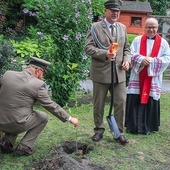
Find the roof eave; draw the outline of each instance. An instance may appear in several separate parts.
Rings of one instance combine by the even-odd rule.
[[[131,10],[123,10],[122,8],[121,12],[124,12],[133,13],[131,12],[136,13],[152,13],[154,11],[143,11]]]

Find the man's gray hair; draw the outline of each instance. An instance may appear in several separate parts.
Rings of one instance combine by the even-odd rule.
[[[151,18],[147,18],[145,22],[145,27],[150,21],[154,21],[157,25],[158,27],[159,25],[158,20],[156,18],[150,17]]]

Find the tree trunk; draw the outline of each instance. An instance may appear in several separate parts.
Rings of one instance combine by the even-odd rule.
[[[0,133],[0,140],[3,136],[4,134],[1,130]]]

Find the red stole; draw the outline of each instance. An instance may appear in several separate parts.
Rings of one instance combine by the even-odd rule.
[[[147,71],[147,66],[145,66],[143,70],[139,73],[140,87],[140,92],[141,104],[147,104],[148,102],[149,95],[151,86],[152,77],[149,77]],[[157,34],[155,39],[154,42],[153,47],[151,52],[150,57],[157,57],[160,47],[161,41],[161,37]],[[147,38],[146,34],[144,34],[141,39],[140,48],[140,54],[144,56],[148,55],[147,54]]]

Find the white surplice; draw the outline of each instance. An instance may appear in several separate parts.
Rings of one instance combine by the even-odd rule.
[[[151,58],[151,62],[148,67],[147,70],[148,72],[148,76],[151,76],[152,78],[150,93],[149,95],[155,100],[159,100],[161,92],[163,74],[170,62],[170,48],[168,42],[163,38],[162,37],[160,48],[157,57]],[[131,71],[130,78],[127,90],[127,94],[140,94],[139,85],[139,72],[144,68],[140,66],[143,59],[146,56],[143,56],[139,54],[140,50],[140,44],[142,36],[137,36],[133,41],[130,48],[131,48],[132,57],[131,60],[132,60],[131,67],[132,67]],[[151,39],[147,39],[147,56],[150,56],[154,42],[155,41]]]

